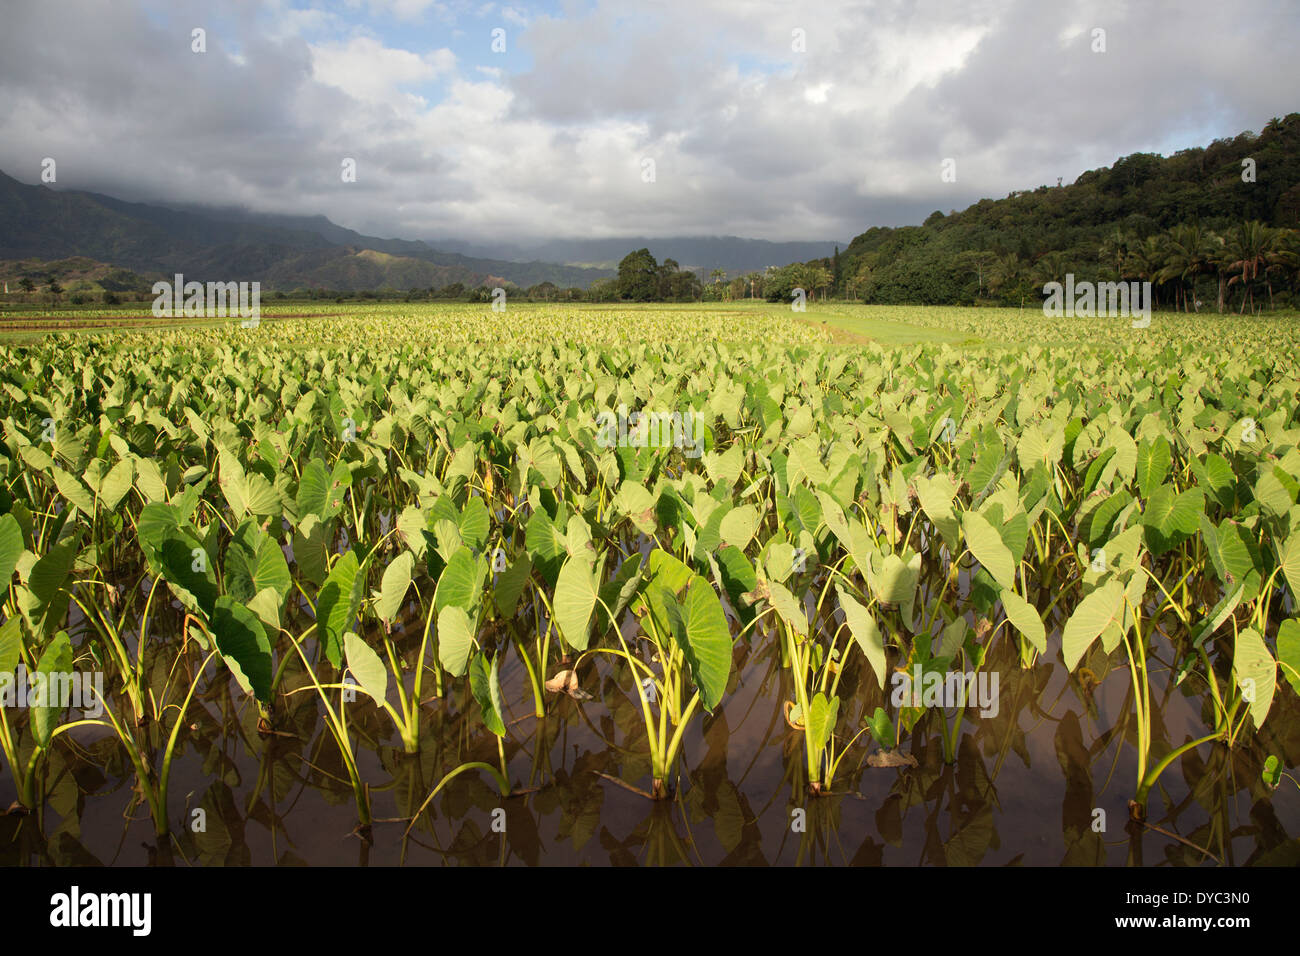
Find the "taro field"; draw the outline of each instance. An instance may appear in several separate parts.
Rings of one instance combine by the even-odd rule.
[[[1032,310],[730,306],[707,307],[385,306],[328,315],[178,328],[5,332],[0,349],[0,863],[15,864],[1010,864],[1231,866],[1300,863],[1300,436],[1298,318],[1160,314],[1143,330],[1122,319],[1047,319]]]

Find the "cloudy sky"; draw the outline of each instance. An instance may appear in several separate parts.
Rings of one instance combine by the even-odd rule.
[[[185,0],[5,0],[0,22],[0,169],[26,183],[38,182],[43,158],[56,159],[57,188],[92,189],[129,199],[240,205],[263,211],[326,215],[340,224],[381,236],[508,241],[534,238],[729,234],[768,239],[847,239],[871,226],[918,223],[927,213],[1066,179],[1135,151],[1168,152],[1251,129],[1300,108],[1300,17],[1292,0],[1251,3],[1139,0],[982,0],[803,3],[792,0],[601,0],[536,4],[431,0],[208,2]],[[940,179],[945,158],[955,159],[956,182]],[[343,182],[343,161],[356,162],[356,182]],[[196,27],[205,31],[206,52],[194,52]],[[1104,30],[1105,52],[1094,52],[1096,29]]]

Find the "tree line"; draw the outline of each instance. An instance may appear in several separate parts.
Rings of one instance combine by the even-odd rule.
[[[873,228],[855,238],[841,254],[769,272],[766,299],[787,298],[790,279],[797,275],[806,291],[822,290],[826,272],[832,277],[827,294],[844,300],[892,304],[982,304],[1023,305],[1041,300],[1043,286],[1073,273],[1077,281],[1149,281],[1158,307],[1191,311],[1207,308],[1236,311],[1300,306],[1300,113],[1270,121],[1259,135],[1251,132],[1171,155],[1135,154],[1120,159],[1111,167],[1088,171],[1071,184],[1016,192],[1001,200],[984,199],[961,212],[933,212],[921,226]]]

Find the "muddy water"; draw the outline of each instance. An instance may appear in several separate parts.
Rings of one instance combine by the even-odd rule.
[[[375,822],[372,845],[353,834],[358,816],[338,751],[313,693],[294,693],[277,716],[277,736],[258,736],[255,711],[237,688],[217,676],[193,704],[172,778],[169,808],[176,844],[160,853],[148,810],[138,801],[132,769],[114,738],[93,727],[70,732],[51,762],[44,808],[37,815],[0,817],[0,864],[208,865],[791,864],[976,865],[1295,863],[1300,821],[1300,790],[1271,792],[1258,781],[1261,755],[1276,752],[1290,768],[1300,762],[1300,727],[1294,694],[1282,686],[1265,731],[1230,753],[1222,744],[1204,745],[1166,770],[1151,797],[1150,830],[1127,826],[1127,805],[1137,781],[1136,736],[1129,674],[1119,655],[1086,660],[1100,682],[1088,689],[1046,657],[1033,669],[1022,669],[1013,645],[995,646],[988,668],[1000,675],[999,713],[986,719],[968,710],[953,763],[944,763],[938,710],[928,711],[902,745],[917,767],[875,768],[865,761],[879,747],[865,734],[847,751],[829,797],[806,794],[802,735],[786,724],[782,706],[794,693],[771,634],[761,632],[735,649],[733,686],[716,713],[692,722],[672,800],[655,803],[634,791],[651,787],[636,693],[613,657],[599,656],[578,669],[590,702],[549,696],[546,718],[537,720],[525,668],[512,648],[500,671],[508,725],[505,751],[515,796],[502,799],[486,772],[463,773],[441,792],[404,840],[407,821],[441,775],[465,760],[497,761],[496,745],[460,683],[426,705],[421,754],[405,756],[392,724],[361,696],[347,711],[362,777],[370,786]],[[1168,660],[1151,662],[1157,754],[1209,731],[1203,696],[1188,685],[1171,688]],[[858,655],[852,656],[841,684],[841,736],[888,699]],[[17,796],[7,767],[0,777],[0,807]],[[289,672],[285,687],[302,686],[303,675]]]

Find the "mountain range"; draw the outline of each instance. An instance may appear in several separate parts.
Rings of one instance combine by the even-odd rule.
[[[368,236],[334,223],[325,217],[257,213],[245,209],[135,203],[92,192],[26,185],[0,171],[0,260],[55,260],[84,257],[146,275],[182,274],[197,281],[260,281],[266,289],[324,288],[345,291],[441,287],[454,283],[471,286],[509,282],[525,288],[546,281],[561,287],[587,288],[593,281],[614,275],[618,260],[634,249],[648,247],[660,258],[676,258],[682,267],[706,272],[719,267],[732,274],[831,252],[833,243],[776,243],[730,237],[651,239],[554,240],[525,245],[476,246],[451,239],[441,243]]]

